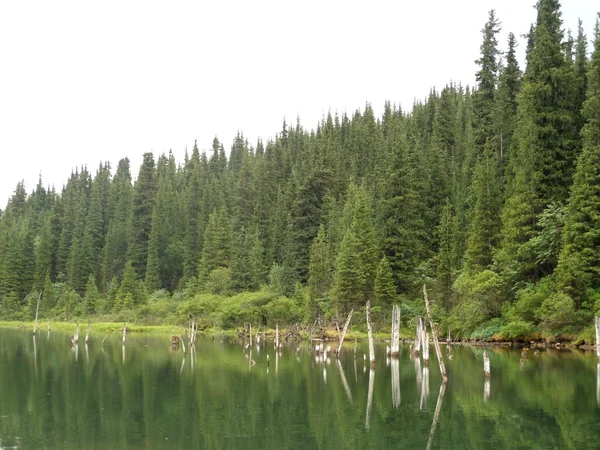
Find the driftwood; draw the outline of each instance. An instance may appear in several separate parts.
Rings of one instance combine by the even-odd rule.
[[[343,342],[352,318],[353,310],[351,310],[346,321],[339,339],[339,343],[336,352],[339,355],[341,351]]]
[[[392,326],[391,349],[391,356],[397,357],[399,353],[400,335],[400,326],[401,314],[400,309],[398,305],[394,305],[392,313]]]
[[[366,317],[368,333],[369,349],[369,359],[371,366],[375,366],[375,355],[373,338],[372,327],[370,317],[371,309],[370,305],[370,301],[367,301],[366,306]]]
[[[434,344],[442,378],[445,382],[447,379],[447,375],[442,355],[437,337],[437,331],[432,319],[430,305],[426,287],[427,286],[423,285],[423,291],[426,307],[427,313],[429,320]]]

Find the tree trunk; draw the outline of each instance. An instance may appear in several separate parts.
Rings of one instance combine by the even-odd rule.
[[[368,431],[370,428],[370,419],[372,408],[373,397],[374,383],[375,375],[375,371],[372,366],[369,373],[369,381],[368,396],[366,414],[366,430]],[[366,303],[369,305],[369,302]]]
[[[34,335],[36,332],[36,328],[39,329],[38,324],[38,316],[40,300],[42,295],[42,292],[40,292],[38,298],[37,302],[35,318],[33,331]]]
[[[434,325],[432,318],[427,290],[425,285],[423,285],[423,291],[426,307],[427,313],[429,320],[434,344],[442,378],[445,382],[447,379],[447,375],[440,348],[439,343],[437,337],[437,331]]]
[[[421,334],[421,340],[422,354],[424,365],[427,366],[429,365],[429,350],[430,344],[429,333],[424,329],[422,329]]]
[[[372,328],[370,318],[371,307],[370,306],[370,301],[367,301],[366,306],[366,316],[368,333],[369,347],[369,358],[371,366],[375,366],[375,355],[373,339]]]
[[[487,378],[491,377],[490,367],[490,363],[489,356],[486,350],[484,350],[483,355],[483,363],[484,373]]]
[[[391,350],[391,357],[397,357],[399,353],[400,335],[400,326],[401,314],[400,309],[398,305],[394,305],[392,315],[392,327]]]
[[[415,342],[412,351],[413,356],[418,356],[420,351],[421,351],[422,333],[423,325],[424,322],[421,316],[417,318],[416,329],[416,333]]]
[[[338,346],[336,352],[339,355],[341,352],[343,342],[352,318],[353,310],[351,310],[349,314],[346,322],[343,328],[343,330],[340,337]]]
[[[597,357],[600,358],[600,317],[596,316],[598,317],[595,317],[595,322],[596,340],[596,347]]]

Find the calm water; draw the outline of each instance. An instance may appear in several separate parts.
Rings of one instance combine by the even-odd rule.
[[[376,369],[364,368],[362,355],[367,345],[359,345],[358,360],[353,359],[352,344],[345,348],[340,361],[318,362],[305,341],[299,353],[294,352],[299,343],[289,343],[277,359],[272,344],[252,351],[254,366],[244,353],[242,343],[198,338],[195,356],[171,350],[168,335],[129,335],[124,351],[118,334],[111,334],[101,346],[102,335],[93,335],[90,344],[72,351],[68,335],[56,332],[38,334],[34,340],[30,331],[0,330],[0,448],[113,449],[226,448],[310,449],[367,448],[574,448],[600,448],[600,413],[596,357],[592,354],[552,350],[530,355],[521,366],[519,350],[489,349],[493,377],[486,387],[480,348],[453,347],[453,360],[446,360],[449,380],[443,387],[435,358],[427,370],[410,357],[408,346],[404,346],[398,361],[386,362],[384,345],[376,347],[378,358]]]

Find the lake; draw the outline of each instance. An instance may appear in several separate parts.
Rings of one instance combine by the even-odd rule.
[[[359,343],[355,360],[352,341],[346,344],[339,360],[333,355],[324,363],[314,355],[307,342],[287,342],[278,357],[271,341],[244,354],[242,341],[199,336],[194,351],[172,349],[167,335],[129,334],[123,348],[119,332],[108,335],[92,333],[90,343],[73,349],[67,333],[41,331],[34,339],[31,331],[0,329],[0,449],[47,449],[293,449],[438,448],[451,449],[554,448],[600,448],[600,378],[596,354],[554,349],[531,351],[522,359],[520,349],[489,348],[492,374],[488,384],[483,372],[482,348],[452,346],[452,360],[446,359],[448,382],[443,386],[433,346],[429,368],[411,357],[408,344],[403,345],[398,359],[388,360],[385,356],[385,344],[376,344],[377,362],[373,370],[363,364],[363,353],[368,351],[366,343]]]

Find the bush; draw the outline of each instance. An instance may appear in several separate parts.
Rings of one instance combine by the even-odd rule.
[[[295,300],[285,297],[280,297],[266,304],[261,308],[261,312],[266,319],[266,325],[272,328],[277,324],[281,325],[284,324],[292,324],[302,320],[302,310],[299,304]]]
[[[535,328],[533,324],[529,322],[519,319],[510,322],[502,328],[501,335],[504,339],[511,340],[518,340],[520,339],[525,340],[535,332]]]
[[[575,305],[573,299],[564,293],[562,291],[551,295],[543,301],[541,306],[536,313],[540,320],[540,327],[545,331],[553,333],[560,331],[564,327],[572,324],[575,320]]]

